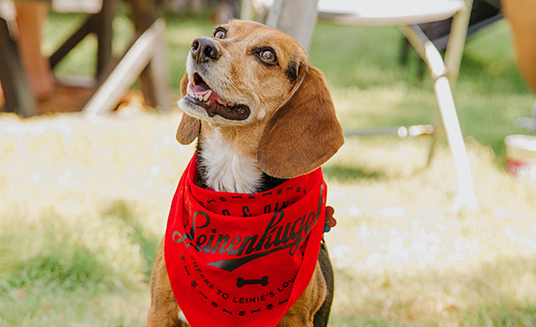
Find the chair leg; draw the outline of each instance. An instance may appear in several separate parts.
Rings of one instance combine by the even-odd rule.
[[[450,84],[448,76],[452,77],[457,75],[457,69],[454,75],[448,75],[448,71],[438,50],[422,31],[414,26],[404,26],[400,29],[416,50],[426,62],[430,70],[434,83],[434,88],[443,124],[447,138],[453,157],[458,180],[458,195],[451,209],[456,212],[465,206],[471,209],[475,209],[477,205],[470,165],[464,142],[455,107]]]
[[[475,209],[477,205],[470,165],[456,111],[449,81],[445,75],[437,79],[434,84],[434,88],[438,103],[440,112],[447,138],[452,154],[457,175],[458,183],[458,194],[451,209],[456,212],[465,206],[471,209]]]

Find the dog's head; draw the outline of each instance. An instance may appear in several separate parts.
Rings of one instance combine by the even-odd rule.
[[[189,144],[198,136],[202,120],[215,128],[233,127],[237,131],[241,127],[256,124],[262,127],[257,139],[257,158],[260,168],[269,175],[280,178],[291,178],[314,170],[334,155],[343,143],[342,129],[336,117],[333,103],[320,70],[310,66],[307,54],[293,38],[279,31],[254,22],[232,20],[229,24],[216,27],[211,38],[195,38],[187,59],[186,73],[181,82],[181,91],[183,96],[178,105],[185,113],[179,126],[177,138],[180,143]]]

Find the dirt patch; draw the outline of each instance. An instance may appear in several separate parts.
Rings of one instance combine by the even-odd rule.
[[[59,83],[56,83],[53,91],[44,98],[36,100],[38,113],[40,115],[54,113],[79,112],[90,98],[94,88],[77,86]],[[142,107],[144,106],[144,100],[140,90],[130,90],[122,98],[117,108],[119,109],[129,106],[134,102]],[[0,92],[0,112],[5,112],[4,105],[5,100],[1,91]]]

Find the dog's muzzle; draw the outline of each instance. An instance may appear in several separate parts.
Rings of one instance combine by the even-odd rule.
[[[202,107],[207,113],[209,117],[213,117],[217,115],[230,120],[246,120],[250,115],[251,111],[248,105],[231,103],[223,100],[213,91],[209,85],[198,72],[195,72],[187,87],[187,95],[183,98],[197,106]],[[213,39],[202,37],[195,39],[192,43],[190,53],[191,58],[199,65],[203,65],[211,62],[215,62],[222,57],[222,52],[220,47]],[[206,69],[209,69],[209,65]]]

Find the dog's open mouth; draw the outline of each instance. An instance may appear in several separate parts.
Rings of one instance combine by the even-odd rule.
[[[194,73],[194,80],[189,82],[187,89],[187,95],[183,98],[189,101],[204,108],[210,117],[214,117],[216,114],[230,120],[243,120],[248,118],[250,114],[250,110],[248,106],[241,104],[237,104],[231,103],[221,100],[218,96],[205,82],[198,73]]]

